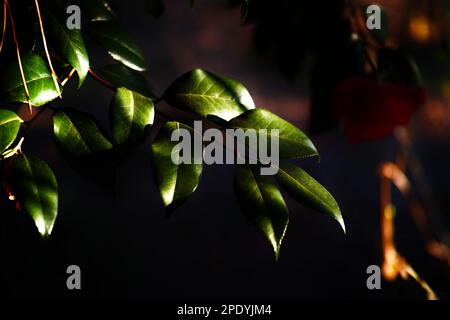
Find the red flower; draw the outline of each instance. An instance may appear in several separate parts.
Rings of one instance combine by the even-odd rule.
[[[369,78],[363,77],[355,77],[343,81],[337,88],[334,96],[333,105],[334,115],[342,119],[345,132],[352,143],[358,143],[364,140],[371,140],[383,138],[391,134],[396,127],[403,126],[408,124],[413,113],[425,103],[426,95],[425,89],[419,86],[396,84],[381,84]]]

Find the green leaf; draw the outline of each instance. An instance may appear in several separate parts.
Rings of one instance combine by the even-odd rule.
[[[90,21],[107,21],[116,19],[116,15],[108,1],[104,0],[78,0],[78,2],[84,15],[84,12]]]
[[[272,136],[279,136],[279,153],[280,159],[289,159],[310,157],[318,155],[316,148],[307,136],[302,131],[283,119],[266,110],[259,108],[250,110],[228,122],[231,128],[240,128],[244,130],[251,129],[257,130],[262,129],[267,129],[267,141],[271,141]],[[271,129],[278,130],[278,133],[272,131]],[[259,132],[260,137],[265,132]]]
[[[146,0],[146,6],[147,10],[154,18],[158,18],[161,16],[165,9],[164,2],[163,0]]]
[[[18,157],[12,158],[10,178],[11,189],[22,209],[31,216],[39,232],[43,236],[48,236],[52,231],[58,212],[58,190],[57,181],[50,167],[43,161],[35,157],[31,157],[24,155]]]
[[[89,59],[82,35],[81,31],[76,29],[71,30],[67,28],[65,24],[61,22],[50,14],[48,16],[50,24],[49,33],[53,39],[52,43],[60,56],[74,68],[75,68],[79,77],[79,88],[82,85],[88,73],[89,67]]]
[[[195,6],[196,2],[196,0],[190,0],[190,7],[193,8]]]
[[[275,254],[275,258],[278,259],[281,244],[287,228],[289,220],[288,210],[280,192],[272,177],[260,175],[258,166],[239,165],[237,168],[234,181],[236,194],[247,218],[261,230],[272,246]]]
[[[15,140],[19,131],[20,126],[23,121],[17,114],[9,110],[4,109],[0,109],[0,154],[7,150]]]
[[[225,120],[229,120],[255,107],[254,103],[247,89],[240,83],[232,79],[214,74],[200,69],[196,69],[183,75],[172,84],[164,94],[164,99],[173,106],[183,110],[193,112],[204,117],[211,115],[219,117]]]
[[[85,29],[109,54],[112,58],[122,63],[133,70],[140,71],[145,71],[147,68],[147,64],[143,52],[131,36],[124,30],[120,24],[114,21],[95,21],[88,24]]]
[[[188,198],[197,188],[202,170],[202,164],[194,164],[194,160],[190,162],[193,164],[182,164],[178,165],[173,162],[171,158],[172,149],[179,143],[170,139],[173,131],[180,128],[187,129],[193,137],[193,129],[186,125],[176,122],[167,122],[161,129],[157,137],[152,145],[152,153],[156,178],[162,199],[165,207],[173,207],[179,204]]]
[[[125,88],[118,88],[118,89],[112,100],[110,113],[111,125],[114,142],[117,144],[122,144],[128,141],[135,141],[139,139],[143,136],[146,126],[153,124],[155,114],[152,100],[143,96],[138,93],[129,90]]]
[[[71,156],[78,157],[88,155],[97,152],[108,150],[113,147],[111,143],[103,135],[94,119],[90,115],[73,110],[58,110],[53,116],[53,128],[55,138],[60,148],[66,153]]]
[[[99,75],[110,83],[117,88],[124,87],[130,90],[141,94],[149,98],[155,98],[155,94],[153,93],[147,80],[142,74],[131,69],[121,64],[112,64],[100,68],[94,69]]]
[[[22,65],[30,97],[31,104],[35,106],[41,106],[53,100],[59,96],[61,88],[56,88],[53,79],[45,61],[39,55],[33,54],[29,54],[22,58]],[[15,60],[5,71],[0,82],[0,96],[4,102],[14,102],[27,103],[28,101],[22,80],[18,64]]]
[[[288,193],[298,202],[308,207],[329,215],[339,222],[339,223],[345,233],[345,225],[338,204],[330,193],[318,182],[302,169],[292,164],[282,164],[279,169],[276,177],[279,183],[287,193]]]

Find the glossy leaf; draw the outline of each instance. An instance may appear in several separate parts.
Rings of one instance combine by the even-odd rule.
[[[90,116],[84,113],[72,110],[58,110],[53,116],[53,128],[55,138],[60,148],[70,156],[78,157],[88,155],[97,152],[108,150],[112,148],[112,144],[103,135],[94,119]]]
[[[185,74],[174,82],[168,89],[164,95],[164,99],[173,106],[183,110],[193,112],[204,117],[211,115],[219,117],[225,120],[229,120],[255,107],[254,103],[247,89],[240,83],[232,79],[214,74],[200,69],[196,69]]]
[[[4,109],[0,109],[0,154],[7,150],[15,140],[19,131],[20,126],[23,121],[17,114],[12,111]]]
[[[128,67],[137,71],[143,71],[147,69],[147,65],[144,54],[133,38],[124,30],[120,24],[114,21],[93,21],[84,28],[109,54],[114,59],[122,63]]]
[[[142,74],[131,69],[121,64],[112,64],[100,68],[94,69],[99,75],[117,88],[124,87],[130,90],[141,94],[149,98],[155,98],[155,94],[153,93],[147,80]]]
[[[338,204],[330,193],[318,182],[302,169],[292,164],[282,164],[279,169],[276,177],[279,183],[283,188],[288,193],[296,200],[307,207],[311,208],[329,215],[338,221],[345,233],[345,225]]]
[[[75,68],[79,77],[79,87],[82,85],[88,73],[89,67],[89,59],[82,35],[81,31],[76,29],[68,29],[64,23],[62,23],[56,18],[49,14],[48,16],[50,24],[49,33],[52,38],[52,44],[55,48],[60,56],[74,68]]]
[[[30,157],[25,155],[21,155],[12,159],[10,177],[11,189],[22,209],[31,216],[39,232],[43,236],[48,236],[52,231],[58,212],[58,190],[57,181],[50,167],[43,161],[35,157]]]
[[[154,107],[152,100],[137,93],[124,88],[118,88],[118,89],[112,100],[110,113],[111,125],[114,142],[117,144],[121,144],[130,141],[135,141],[139,139],[143,136],[146,126],[153,124],[155,114]]]
[[[259,108],[250,110],[239,116],[231,120],[229,124],[232,128],[251,129],[257,130],[262,129],[267,129],[267,141],[271,141],[271,135],[276,135],[270,129],[278,129],[279,145],[279,153],[280,159],[288,159],[309,157],[318,155],[316,148],[307,136],[302,131],[283,119],[266,110]],[[265,133],[259,132],[260,136]]]
[[[78,0],[81,8],[82,12],[86,14],[86,15],[90,21],[107,21],[116,19],[116,15],[111,6],[109,2],[105,0]]]
[[[255,166],[242,165],[237,167],[235,178],[235,188],[236,194],[246,216],[253,223],[261,230],[272,246],[275,254],[276,259],[278,258],[281,244],[289,222],[288,210],[283,198],[277,186],[274,182],[273,177],[267,176],[263,176],[259,174],[259,167]]]
[[[53,100],[59,96],[60,88],[56,88],[53,79],[45,61],[39,55],[33,54],[29,54],[22,58],[22,63],[25,77],[30,97],[31,104],[35,106],[41,106]],[[22,80],[18,64],[15,60],[13,64],[8,67],[2,77],[0,84],[0,96],[4,102],[14,102],[27,103],[28,101]]]
[[[173,131],[179,128],[183,128],[189,130],[193,135],[193,129],[186,125],[176,122],[167,122],[161,129],[156,139],[152,145],[152,151],[155,173],[157,182],[163,202],[166,207],[173,207],[179,204],[188,198],[197,188],[202,170],[202,164],[182,164],[178,165],[174,164],[171,158],[171,154],[173,149],[178,142],[171,140],[171,135]]]

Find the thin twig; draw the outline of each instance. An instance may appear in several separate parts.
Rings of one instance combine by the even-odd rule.
[[[77,69],[73,68],[72,69],[66,77],[61,83],[62,86],[66,86],[65,85],[70,79],[72,77],[76,70]]]
[[[7,18],[7,13],[6,0],[4,0],[3,3],[3,23],[2,32],[2,36],[0,44],[0,54],[2,51],[6,34]]]
[[[62,98],[60,88],[59,89],[58,77],[57,77],[53,67],[51,58],[48,50],[46,38],[42,19],[38,0],[35,0],[35,4],[38,17],[43,44],[45,52],[51,72],[53,80],[55,87],[59,94],[59,97]]]
[[[29,108],[30,113],[32,113],[32,107],[30,99],[30,96],[23,68],[22,63],[19,44],[18,39],[16,32],[15,24],[12,12],[8,0],[4,0],[6,4],[9,14],[10,15],[13,38],[16,48],[16,52],[18,60],[18,63],[22,81],[26,96]]]
[[[410,184],[403,172],[394,163],[386,162],[381,165],[380,172],[380,194],[381,216],[381,228],[382,238],[383,258],[382,273],[386,280],[391,281],[395,280],[399,275],[404,279],[412,278],[426,291],[428,300],[435,300],[439,298],[430,287],[427,282],[423,280],[406,260],[406,259],[399,254],[396,248],[394,238],[394,224],[395,210],[391,200],[391,192],[390,183],[392,182],[400,191],[409,192]]]
[[[106,80],[101,77],[101,76],[96,73],[90,68],[89,67],[88,71],[91,76],[100,83],[107,88],[112,91],[115,92],[117,91],[116,87],[114,86]]]

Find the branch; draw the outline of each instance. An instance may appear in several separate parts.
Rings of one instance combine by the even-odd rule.
[[[53,67],[51,58],[48,50],[46,38],[44,30],[43,23],[42,19],[38,0],[35,0],[35,4],[39,22],[41,35],[42,36],[43,44],[45,52],[51,72],[53,81],[56,89],[59,93],[59,97],[62,98],[61,93],[59,87],[58,79],[55,72]]]
[[[392,182],[402,193],[409,192],[410,186],[408,179],[394,163],[386,162],[381,165],[380,172],[380,193],[381,215],[381,227],[382,239],[383,257],[382,272],[385,279],[389,281],[393,281],[399,276],[406,280],[411,277],[426,291],[428,300],[437,300],[438,298],[427,282],[423,280],[406,260],[406,259],[399,254],[396,248],[394,238],[394,225],[395,209],[391,201],[391,192],[390,183]]]
[[[3,23],[2,32],[2,36],[0,44],[0,54],[2,51],[6,34],[7,18],[7,7],[6,0],[4,0],[3,3]]]
[[[13,39],[16,47],[16,53],[17,55],[19,68],[23,85],[27,99],[28,104],[30,113],[32,113],[32,106],[30,100],[30,96],[25,76],[23,69],[18,38],[16,32],[15,24],[11,9],[8,0],[3,0],[6,5],[10,16],[11,22],[12,31],[13,35]]]

